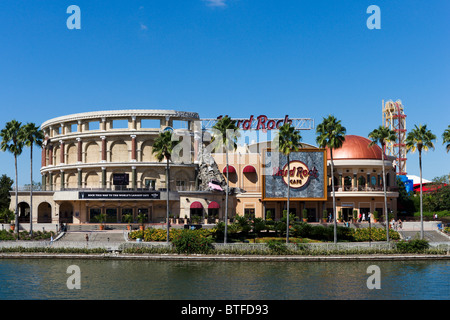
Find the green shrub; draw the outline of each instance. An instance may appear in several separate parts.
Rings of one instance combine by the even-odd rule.
[[[269,250],[271,254],[279,254],[281,255],[289,253],[290,250],[288,248],[286,244],[280,241],[275,240],[271,240],[267,242],[266,241],[266,245]]]
[[[370,241],[368,240],[375,241],[386,241],[386,229],[384,228],[361,228],[359,229],[355,229],[353,233],[354,242],[355,241]],[[401,238],[400,237],[399,233],[393,230],[389,230],[389,236],[390,240],[398,240]]]
[[[192,254],[199,254],[208,253],[211,249],[212,237],[209,235],[205,236],[206,233],[201,231],[203,229],[195,230],[184,229],[177,233],[174,237],[172,241],[173,244],[177,253]]]
[[[397,249],[401,252],[416,253],[422,252],[428,249],[429,248],[429,244],[426,240],[418,239],[413,239],[415,240],[407,241],[400,241],[395,245],[397,245]]]
[[[19,239],[22,240],[50,240],[52,236],[55,237],[55,233],[53,232],[47,232],[37,231],[33,232],[33,237],[31,238],[30,234],[26,231],[21,231],[19,234]],[[1,230],[0,233],[0,241],[10,241],[17,240],[17,234],[14,232],[10,230]]]

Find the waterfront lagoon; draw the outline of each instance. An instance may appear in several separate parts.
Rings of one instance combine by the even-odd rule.
[[[2,259],[0,263],[0,300],[67,300],[256,300],[350,300],[354,299],[385,300],[450,300],[450,260],[429,261],[393,261],[293,262],[175,261],[63,259]],[[80,271],[79,284],[81,289],[68,289],[68,279],[73,275],[70,266],[78,266]],[[379,268],[379,289],[369,289],[368,283],[372,282],[375,275],[369,267],[374,265]]]

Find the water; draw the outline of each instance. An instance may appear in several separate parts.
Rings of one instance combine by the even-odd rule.
[[[450,300],[450,261],[393,261],[335,262],[224,262],[150,261],[96,260],[41,259],[0,259],[0,300],[19,300],[63,299],[102,300],[270,300],[296,300],[305,299],[320,300],[353,299],[407,299]],[[67,268],[71,265],[78,265],[81,271],[81,289],[67,289],[67,279],[72,275],[67,273]],[[382,274],[380,278],[381,289],[368,289],[367,280],[372,275],[366,272],[370,265],[378,265]]]

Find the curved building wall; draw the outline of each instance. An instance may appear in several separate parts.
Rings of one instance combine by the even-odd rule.
[[[126,188],[165,188],[165,163],[158,162],[152,152],[152,146],[160,131],[167,127],[184,129],[189,131],[193,130],[194,122],[199,120],[198,113],[158,110],[126,110],[124,111],[108,111],[83,113],[56,118],[45,122],[41,127],[46,137],[42,155],[42,166],[41,171],[43,178],[42,183],[46,190],[65,190],[73,188],[113,189],[112,178],[115,173],[129,173],[130,183]],[[187,190],[192,187],[195,179],[194,160],[194,151],[186,164],[173,164],[175,173],[171,182],[171,188]]]

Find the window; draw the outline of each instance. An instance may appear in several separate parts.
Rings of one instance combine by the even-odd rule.
[[[144,183],[145,185],[145,189],[151,190],[155,190],[156,186],[156,180],[154,179],[145,179]]]
[[[141,122],[141,128],[144,129],[159,129],[161,126],[160,120],[158,119],[142,119]]]
[[[371,184],[372,186],[376,186],[377,184],[377,178],[374,176],[372,176],[371,179]]]
[[[188,126],[188,121],[178,120],[173,120],[173,129],[186,129],[190,128]]]
[[[91,208],[90,211],[89,217],[91,222],[96,222],[96,218],[95,217],[100,214],[101,214],[101,209],[99,208]]]
[[[183,191],[185,190],[185,186],[186,184],[184,180],[176,180],[176,187],[177,191]]]
[[[78,131],[78,125],[76,124],[72,124],[68,127],[71,133],[73,133]]]
[[[87,130],[91,131],[92,130],[99,130],[100,126],[98,121],[92,121],[87,124]]]
[[[128,129],[128,120],[124,119],[120,119],[116,120],[113,120],[111,124],[113,130],[114,129]]]
[[[253,218],[255,217],[255,209],[253,208],[248,208],[244,209],[244,216],[246,216],[250,218],[250,217]]]

